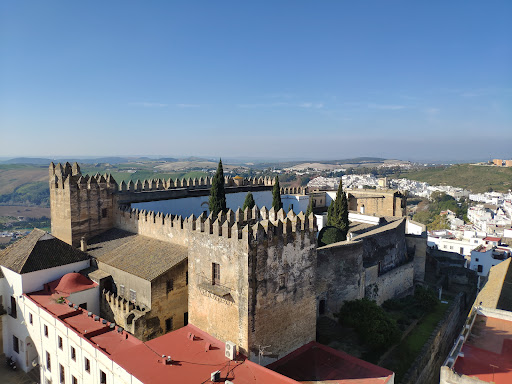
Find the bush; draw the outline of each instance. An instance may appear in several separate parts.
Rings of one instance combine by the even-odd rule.
[[[342,325],[354,328],[363,342],[373,349],[382,349],[394,344],[400,340],[401,332],[396,323],[388,313],[387,313],[373,301],[365,298],[364,299],[349,301],[344,304],[337,316],[339,321]]]
[[[320,232],[318,238],[318,246],[320,247],[345,240],[346,238],[341,230],[335,227],[331,226],[325,226]]]
[[[431,290],[418,285],[415,290],[414,296],[417,306],[421,308],[425,312],[429,311],[436,307],[439,302],[437,298],[435,293]]]

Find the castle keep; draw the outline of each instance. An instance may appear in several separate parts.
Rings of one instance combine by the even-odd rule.
[[[384,200],[371,195],[358,197],[357,210],[362,203],[378,212],[380,205],[371,206],[373,200],[391,202],[385,213],[392,217],[377,224],[353,228],[354,239],[317,250],[317,229],[315,216],[257,207],[212,215],[182,216],[132,208],[131,204],[209,195],[211,178],[180,180],[149,180],[117,184],[111,175],[83,176],[77,164],[50,164],[50,179],[52,233],[64,241],[89,253],[94,259],[94,266],[81,272],[99,284],[102,292],[101,316],[114,321],[142,340],[149,340],[190,323],[221,340],[234,342],[240,351],[252,360],[267,365],[315,339],[317,315],[334,315],[345,300],[368,296],[380,301],[410,292],[415,278],[413,256],[406,243],[401,196]],[[244,179],[226,177],[226,192],[269,191],[274,181],[269,178]],[[306,195],[305,188],[282,189],[281,194]]]

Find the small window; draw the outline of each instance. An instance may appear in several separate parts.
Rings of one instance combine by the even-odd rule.
[[[84,364],[85,362],[84,367],[86,372],[90,373],[90,360],[88,358],[84,358]]]
[[[119,288],[119,295],[123,297],[125,296],[125,287],[124,285],[120,285]]]
[[[212,285],[219,285],[220,283],[220,264],[216,263],[212,263]]]
[[[65,383],[65,378],[64,365],[63,367],[60,363],[59,366],[59,373],[60,383],[63,384]]]
[[[74,361],[76,361],[76,349],[73,347],[71,347],[71,359]]]
[[[71,376],[72,378],[72,384],[78,384],[77,378],[73,376]]]
[[[83,303],[78,306],[84,310],[87,310],[87,302]]]
[[[44,325],[44,336],[48,337],[48,326],[46,325]]]
[[[285,274],[281,274],[279,277],[279,288],[285,288],[286,284],[286,279]]]
[[[478,262],[479,260],[479,258],[475,258],[475,261]]]
[[[453,248],[453,246],[450,246],[451,251]]]
[[[184,315],[184,326],[188,325],[188,312],[185,312]]]
[[[29,323],[32,324],[33,324],[33,317],[32,313],[29,313]]]
[[[100,371],[100,383],[102,384],[106,384],[107,382],[106,373],[101,370]]]
[[[107,208],[103,208],[102,211],[102,218],[106,218],[107,216]]]
[[[319,315],[324,315],[325,313],[325,305],[326,301],[324,300],[320,300],[319,305]]]
[[[479,272],[483,272],[483,266],[482,265],[478,265],[477,267],[477,271]]]
[[[18,353],[19,355],[19,339],[15,336],[13,334],[13,348],[14,352]]]
[[[49,352],[46,352],[46,367],[48,371],[51,371],[51,358]]]
[[[17,318],[17,311],[16,300],[15,296],[12,296],[11,299],[11,305],[10,312],[10,316],[14,318]]]
[[[166,329],[166,332],[172,331],[173,329],[173,319],[172,317],[165,320]]]
[[[136,300],[136,291],[131,289],[130,290],[130,300],[131,302],[135,302]]]
[[[58,336],[58,348],[62,350],[63,348],[63,342],[62,337]]]
[[[166,282],[166,289],[167,293],[168,293],[174,289],[174,283],[173,279],[171,279]]]

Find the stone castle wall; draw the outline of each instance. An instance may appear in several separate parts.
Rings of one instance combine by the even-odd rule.
[[[363,241],[352,241],[350,242],[342,242],[318,248],[317,253],[317,269],[316,288],[318,304],[324,299],[323,305],[325,312],[322,314],[333,318],[334,314],[338,312],[345,301],[360,299],[364,297],[364,290],[365,284],[364,279],[363,256]]]
[[[438,324],[423,347],[420,353],[401,381],[404,384],[436,384],[440,382],[440,368],[449,353],[455,339],[458,335],[466,319],[468,312],[465,303],[465,298],[463,293],[459,293],[454,299],[447,311],[444,317]]]
[[[113,194],[117,189],[117,184],[110,175],[82,176],[78,163],[71,166],[68,162],[64,167],[60,164],[55,165],[51,163],[49,169],[49,177],[52,234],[71,245],[78,247],[82,237],[89,238],[112,228],[114,213],[114,201]]]
[[[375,301],[379,306],[385,301],[389,299],[401,297],[414,293],[414,262],[409,262],[409,263],[399,266],[383,274],[379,275],[378,270],[378,266],[373,266],[365,269],[365,296]]]
[[[282,210],[276,212],[262,208],[247,225],[242,227],[239,222],[235,222],[239,229],[229,232],[229,220],[227,225],[211,224],[208,219],[203,224],[196,220],[195,232],[189,234],[189,271],[191,278],[189,289],[190,322],[224,341],[229,340],[237,343],[241,352],[253,359],[258,359],[258,345],[272,345],[271,355],[267,355],[264,360],[273,361],[315,338],[316,320],[314,285],[316,266],[316,229],[313,216],[307,218],[302,214],[296,215],[291,212],[286,216]],[[212,276],[213,263],[219,265],[220,281],[214,282]],[[301,317],[295,316],[300,309]]]
[[[425,277],[425,270],[427,254],[427,240],[426,236],[406,235],[405,238],[408,251],[409,255],[413,256],[414,264],[414,282],[423,282]]]

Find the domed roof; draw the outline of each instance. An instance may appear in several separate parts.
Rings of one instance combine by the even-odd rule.
[[[99,285],[80,273],[69,273],[54,281],[49,284],[51,290],[69,294],[87,289],[92,288]]]

